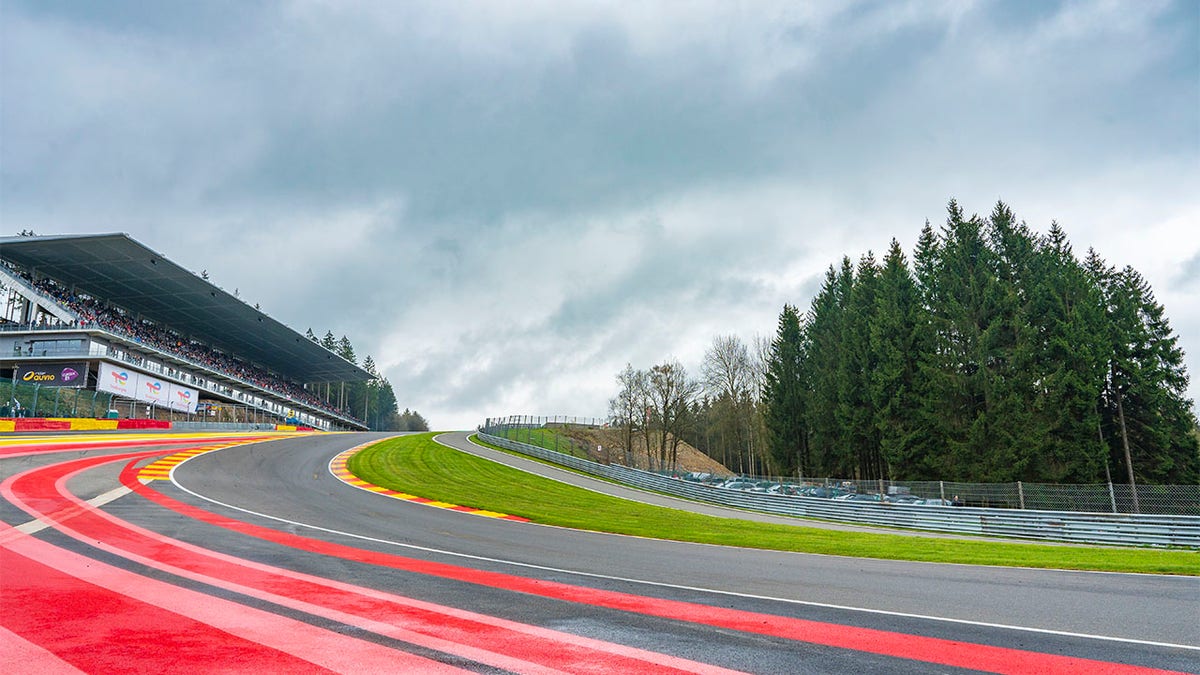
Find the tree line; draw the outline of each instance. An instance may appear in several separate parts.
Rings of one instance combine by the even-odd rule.
[[[806,313],[786,304],[773,339],[717,336],[706,353],[697,378],[672,359],[642,371],[629,365],[617,376],[619,392],[609,403],[610,424],[620,431],[627,451],[637,437],[655,467],[673,469],[679,441],[686,441],[736,472],[867,479],[1074,483],[1115,482],[1200,484],[1200,443],[1179,342],[1146,280],[1133,267],[1113,268],[1091,248],[1081,261],[1057,222],[1043,236],[1034,232],[1000,202],[987,218],[968,216],[952,201],[943,227],[925,224],[910,261],[895,239],[881,262],[870,251],[855,263],[848,257],[829,269]]]
[[[773,459],[782,468],[811,475],[907,480],[1018,481],[1081,483],[1108,481],[1194,484],[1200,481],[1200,451],[1182,349],[1147,281],[1133,268],[1114,269],[1091,248],[1081,261],[1056,222],[1045,236],[1034,233],[1000,202],[987,218],[968,216],[952,200],[945,225],[936,231],[927,221],[915,248],[911,266],[895,239],[881,263],[869,252],[855,264],[847,257],[827,271],[823,285],[803,317],[795,307],[784,306],[768,360],[763,408]]]
[[[368,354],[360,365],[372,377],[364,382],[325,383],[324,387],[318,385],[314,392],[328,403],[345,409],[350,415],[366,422],[371,431],[429,431],[429,424],[417,411],[406,409],[399,413],[396,398],[390,382],[378,372],[373,358]],[[306,332],[306,337],[354,364],[359,364],[351,341],[344,335],[338,340],[330,330],[326,332],[323,338],[318,338],[310,327]]]

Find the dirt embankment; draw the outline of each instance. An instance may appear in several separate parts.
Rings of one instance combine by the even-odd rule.
[[[586,448],[589,459],[595,462],[621,464],[641,469],[658,469],[657,457],[658,447],[656,437],[651,440],[652,448],[651,453],[656,456],[652,467],[646,451],[645,437],[640,434],[634,434],[633,446],[628,453],[623,447],[624,439],[621,430],[598,427],[574,425],[563,425],[556,428],[564,435]],[[685,442],[681,442],[678,447],[676,469],[685,472],[702,472],[725,476],[734,474],[721,464]]]

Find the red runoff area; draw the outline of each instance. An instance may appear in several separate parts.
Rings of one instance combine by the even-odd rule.
[[[57,528],[74,538],[148,566],[368,630],[467,659],[517,672],[623,672],[634,673],[731,672],[706,664],[423,602],[239,559],[203,549],[133,526],[93,507],[65,492],[65,484],[73,474],[103,463],[138,457],[127,455],[74,460],[20,474],[0,485],[0,493],[28,512],[52,521],[62,518]],[[360,647],[348,645],[329,650],[331,654],[351,654]],[[347,662],[346,672],[370,671],[361,664]],[[54,641],[42,644],[54,649]],[[92,624],[92,639],[98,628]]]

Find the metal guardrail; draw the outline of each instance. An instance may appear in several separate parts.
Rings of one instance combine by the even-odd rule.
[[[273,423],[247,423],[225,422],[193,421],[177,421],[172,423],[172,430],[233,432],[237,431],[275,431],[277,425]]]
[[[492,444],[559,465],[642,489],[707,503],[773,514],[851,523],[941,532],[1077,543],[1200,548],[1200,516],[1141,515],[914,505],[830,500],[820,498],[743,492],[694,483],[616,464],[606,465],[481,432],[479,437]]]

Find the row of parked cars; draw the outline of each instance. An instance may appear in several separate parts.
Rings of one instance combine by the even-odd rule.
[[[846,501],[866,502],[937,506],[955,506],[960,504],[954,500],[936,498],[927,499],[906,493],[894,494],[860,493],[853,489],[842,486],[811,485],[736,477],[727,479],[721,479],[710,474],[693,472],[680,477],[684,480],[700,483],[723,489],[754,493],[821,498]]]

